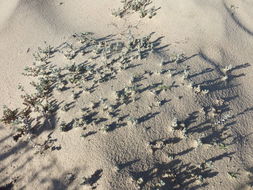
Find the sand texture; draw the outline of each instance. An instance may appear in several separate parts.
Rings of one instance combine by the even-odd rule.
[[[246,190],[253,189],[253,62],[253,0],[153,0],[125,1],[125,5],[119,0],[0,0],[0,7],[0,146],[0,190],[88,190],[92,189],[105,190]],[[133,2],[139,2],[136,7]]]

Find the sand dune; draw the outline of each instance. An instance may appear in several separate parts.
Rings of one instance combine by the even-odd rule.
[[[19,0],[12,0],[8,1],[1,1],[0,7],[1,15],[0,26],[1,28],[7,23],[10,18],[14,13],[17,6],[19,2]]]
[[[50,74],[39,75],[44,79],[52,75],[49,82],[53,90],[48,92],[50,96],[47,101],[52,101],[56,109],[39,117],[31,115],[35,119],[31,125],[33,129],[25,130],[16,143],[13,139],[18,133],[16,123],[8,123],[3,120],[0,124],[0,189],[96,189],[100,190],[163,189],[222,189],[226,190],[253,189],[252,159],[253,149],[252,127],[253,115],[253,74],[252,61],[253,33],[252,14],[253,4],[251,0],[155,0],[147,8],[155,7],[156,16],[140,18],[140,13],[133,11],[120,18],[113,16],[112,12],[123,6],[119,0],[9,0],[0,2],[0,89],[0,105],[6,105],[12,109],[25,107],[24,101],[20,96],[24,93],[17,89],[21,83],[28,95],[37,90],[29,83],[33,80],[39,82],[39,77],[32,78],[22,75],[25,67],[31,66],[35,63],[48,69]],[[44,61],[35,60],[33,54],[39,51],[38,47],[44,48],[50,45],[54,48],[48,52],[39,55],[47,55]],[[81,32],[92,32],[94,35],[86,34],[78,36]],[[46,100],[37,105],[42,109]],[[131,37],[138,40],[128,44]],[[65,89],[55,90],[65,84]],[[60,77],[63,82],[53,77]],[[151,35],[150,40],[144,41]],[[51,65],[57,70],[52,70]]]

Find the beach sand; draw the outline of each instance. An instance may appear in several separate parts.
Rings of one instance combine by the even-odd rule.
[[[0,189],[51,189],[93,189],[104,190],[167,189],[249,190],[253,188],[253,140],[252,136],[253,108],[253,56],[252,52],[253,42],[253,0],[154,0],[147,8],[155,7],[156,16],[140,18],[139,11],[130,11],[121,18],[113,16],[112,12],[123,6],[120,0],[1,0],[0,5],[0,105],[6,105],[11,109],[24,108],[24,101],[20,96],[25,93],[17,89],[21,83],[27,94],[35,93],[35,89],[30,83],[39,79],[22,75],[24,68],[32,66],[35,61],[33,54],[39,51],[38,47],[52,46],[54,50],[50,54],[47,65],[56,65],[56,69],[65,67],[66,80],[71,81],[71,76],[86,77],[79,79],[81,88],[70,82],[66,90],[52,90],[50,100],[57,101],[57,110],[45,119],[36,117],[39,124],[33,122],[31,131],[27,131],[16,142],[12,139],[17,133],[17,127],[12,123],[0,122]],[[99,48],[109,47],[114,41],[118,42],[114,54],[120,58],[131,54],[129,63],[122,63],[127,59],[113,61],[110,57],[101,53]],[[150,39],[141,46],[142,40],[136,41],[136,47],[129,47],[129,53],[124,54],[121,45],[129,43],[129,38],[141,39],[150,35]],[[78,34],[91,31],[93,35],[86,34],[91,39],[89,46],[96,49],[85,52],[84,42],[77,41]],[[73,71],[65,65],[79,65],[82,71]],[[70,59],[68,50],[78,52]],[[78,118],[85,121],[75,128]],[[74,45],[63,48],[65,42]],[[1,117],[4,109],[0,107]]]

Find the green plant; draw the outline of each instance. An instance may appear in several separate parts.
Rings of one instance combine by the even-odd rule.
[[[6,106],[3,106],[3,115],[0,121],[6,124],[10,124],[14,122],[14,121],[18,119],[18,111],[19,113],[18,109],[11,110],[11,109]]]
[[[122,8],[118,8],[118,10],[114,10],[112,13],[114,16],[122,18],[123,17],[128,13],[131,12],[139,12],[141,18],[148,16],[151,19],[154,15],[155,17],[157,9],[155,7],[149,8],[146,7],[152,3],[152,1],[150,0],[122,0],[123,6]]]
[[[237,172],[227,172],[229,173],[227,174],[233,178],[238,178],[239,173]]]

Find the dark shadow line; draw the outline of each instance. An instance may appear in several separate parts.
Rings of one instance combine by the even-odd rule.
[[[220,69],[219,65],[214,61],[205,55],[202,51],[201,49],[199,53],[200,58],[201,58],[206,61],[209,65],[213,66],[220,75],[223,75],[222,71]]]
[[[239,21],[237,17],[236,19],[236,17],[227,6],[225,3],[223,3],[226,10],[230,15],[232,19],[243,31],[252,36],[253,36],[253,31],[250,30]]]

